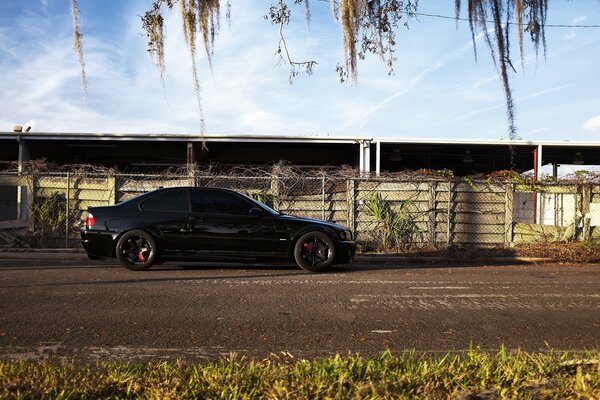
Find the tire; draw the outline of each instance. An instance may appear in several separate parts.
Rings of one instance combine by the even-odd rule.
[[[321,272],[327,269],[332,265],[335,258],[335,246],[333,240],[325,233],[317,231],[311,231],[301,236],[297,241],[294,247],[294,258],[297,265],[303,269],[312,272]]]
[[[121,236],[116,245],[116,257],[120,264],[130,270],[139,271],[147,270],[154,264],[157,259],[157,247],[155,239],[147,232],[140,230],[133,230],[127,232]]]

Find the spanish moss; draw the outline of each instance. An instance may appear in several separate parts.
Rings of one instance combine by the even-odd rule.
[[[511,58],[510,48],[511,26],[513,19],[515,20],[521,64],[524,66],[523,31],[529,32],[532,41],[537,55],[541,44],[546,55],[546,45],[544,28],[547,14],[547,0],[468,0],[468,17],[475,50],[476,48],[475,33],[479,32],[483,35],[502,82],[505,99],[509,137],[514,140],[518,138],[516,123],[516,116],[509,74],[510,70],[514,71]],[[461,0],[456,0],[455,4],[456,8],[455,15],[460,16]],[[494,41],[490,38],[489,30],[493,30]]]
[[[538,56],[541,47],[545,58],[546,52],[545,25],[549,0],[467,0],[466,5],[475,58],[477,60],[477,38],[481,36],[489,51],[502,83],[505,99],[509,135],[512,140],[517,138],[516,116],[510,80],[510,72],[515,72],[511,57],[511,37],[514,33],[512,26],[516,26],[516,30],[521,66],[524,67],[524,32],[528,33]],[[418,0],[330,0],[331,11],[335,21],[340,22],[344,55],[343,65],[336,68],[342,81],[349,79],[356,81],[358,77],[358,61],[371,54],[383,59],[391,75],[396,61],[396,34],[401,23],[408,28],[408,21],[417,14]],[[172,9],[178,2],[186,44],[189,50],[192,64],[192,77],[200,115],[201,132],[206,131],[200,94],[201,88],[197,65],[197,35],[201,35],[209,67],[212,73],[213,66],[214,44],[220,28],[221,12],[220,0],[154,0],[150,9],[140,18],[148,40],[148,50],[159,72],[163,87],[166,71],[164,47],[164,11]],[[310,27],[311,17],[310,0],[278,0],[264,18],[279,26],[280,36],[278,53],[292,68],[292,76],[296,76],[301,66],[310,75],[317,61],[295,61],[287,48],[282,27],[290,22],[290,8],[285,4],[289,1],[303,6],[307,27]],[[84,99],[87,99],[87,86],[80,28],[77,0],[71,0],[71,8],[74,30],[74,47],[81,69],[81,82]],[[463,0],[454,0],[455,14],[458,23],[463,8]],[[226,1],[226,18],[230,22],[230,2]]]
[[[165,75],[166,71],[164,47],[164,20],[160,9],[163,1],[156,1],[151,9],[149,10],[141,17],[142,21],[142,28],[146,31],[146,35],[148,40],[147,47],[149,53],[159,71],[161,82],[164,89]]]
[[[142,18],[142,25],[148,39],[148,51],[155,61],[164,85],[164,80],[166,68],[164,54],[164,8],[171,10],[175,4],[179,3],[180,14],[186,43],[189,51],[192,65],[192,78],[200,116],[200,130],[203,134],[206,130],[201,98],[201,84],[198,72],[197,61],[197,33],[201,34],[209,67],[212,72],[212,58],[214,51],[214,43],[220,27],[220,0],[155,0],[151,8]],[[229,3],[227,3],[227,11],[226,16],[228,20],[230,16]]]
[[[83,51],[82,36],[80,26],[79,18],[80,14],[77,2],[77,0],[71,0],[71,12],[73,23],[73,34],[74,44],[73,48],[77,56],[78,62],[80,66],[80,73],[81,87],[84,101],[87,105],[88,96],[87,85],[87,80],[83,55]]]
[[[194,89],[199,110],[200,124],[200,129],[201,133],[205,133],[205,123],[200,92],[201,88],[197,70],[196,57],[196,7],[195,0],[179,0],[181,16],[183,23],[183,28],[185,40],[189,50],[192,66],[192,74]]]

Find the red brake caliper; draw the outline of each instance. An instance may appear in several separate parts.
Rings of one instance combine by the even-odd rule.
[[[303,246],[308,249],[308,250],[312,252],[313,251],[313,247],[308,243],[304,243]]]
[[[139,258],[141,262],[145,262],[145,258],[142,252],[140,251],[139,255],[138,253],[138,258]]]

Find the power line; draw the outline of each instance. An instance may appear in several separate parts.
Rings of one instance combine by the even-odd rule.
[[[400,13],[406,14],[410,16],[420,16],[437,18],[464,21],[470,21],[467,18],[436,14],[433,14],[416,12],[400,11]],[[600,25],[596,25],[564,24],[544,24],[543,26],[546,28],[600,28]],[[517,23],[508,21],[508,24],[514,26],[518,25]],[[324,2],[329,2],[329,0],[318,0]],[[503,21],[503,25],[507,24]]]
[[[456,20],[463,21],[470,21],[466,18],[464,18],[444,15],[423,13],[417,12],[403,12],[409,15],[431,17],[436,18]],[[544,24],[544,28],[600,28],[600,25],[583,25],[575,24],[571,25],[561,24]],[[508,22],[509,25],[518,25],[517,23],[513,22]],[[506,25],[506,22],[502,23]]]

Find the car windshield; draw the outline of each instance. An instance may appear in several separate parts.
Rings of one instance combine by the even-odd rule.
[[[277,216],[275,215],[280,215],[281,213],[273,209],[261,202],[245,194],[237,192],[240,194],[240,195],[247,199],[260,208],[265,211],[270,215]]]

